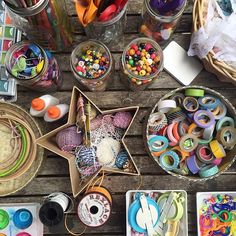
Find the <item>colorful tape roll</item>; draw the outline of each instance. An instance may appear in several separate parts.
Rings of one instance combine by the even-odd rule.
[[[159,101],[158,104],[158,111],[163,112],[161,113],[166,113],[173,108],[176,108],[176,102],[173,100],[161,100],[163,101]]]
[[[157,132],[162,129],[167,125],[167,119],[164,113],[158,112],[151,114],[148,121],[149,126],[149,130],[153,132]]]
[[[214,97],[210,95],[205,95],[205,96],[198,99],[198,102],[200,106],[204,109],[213,109],[217,107],[219,105],[220,101],[219,99]]]
[[[168,170],[172,170],[177,169],[178,163],[179,165],[179,157],[176,152],[169,150],[171,151],[169,151],[162,153],[159,160],[160,164],[164,169]]]
[[[211,150],[213,154],[216,158],[222,158],[226,156],[226,153],[222,145],[216,140],[212,140],[209,145],[210,145]]]
[[[153,152],[158,152],[164,150],[168,147],[169,143],[168,139],[166,137],[162,136],[155,135],[151,135],[148,140],[148,144],[150,148]]]
[[[185,97],[183,101],[183,106],[186,111],[191,112],[196,112],[198,110],[199,106],[198,100],[196,98],[192,97]]]
[[[181,150],[188,152],[191,152],[197,148],[199,141],[199,140],[195,135],[191,134],[187,134],[183,136],[182,136],[179,142],[179,147],[180,145]]]
[[[188,134],[192,134],[196,136],[197,137],[201,137],[203,135],[204,129],[203,129],[199,127],[194,123],[193,123],[189,126],[188,133]]]
[[[223,127],[226,126],[230,126],[234,128],[235,126],[235,122],[233,118],[226,116],[222,118],[217,121],[216,125],[216,129],[217,131]]]
[[[213,115],[216,121],[217,120],[218,120],[226,116],[227,112],[227,109],[225,105],[221,102],[220,102],[218,106],[219,107],[217,107],[214,109],[208,109]]]
[[[185,90],[185,96],[198,97],[203,97],[205,93],[206,92],[202,89],[195,89],[189,88]]]
[[[203,163],[210,164],[214,160],[214,156],[209,146],[207,145],[201,145],[201,146],[199,145],[196,150],[196,155],[199,161],[201,161]]]
[[[199,172],[199,176],[203,178],[205,178],[213,176],[219,172],[219,168],[215,165],[208,165],[202,168],[201,169]]]
[[[200,161],[199,163],[195,155],[193,155],[189,157],[186,159],[186,163],[188,167],[188,168],[192,174],[197,174],[200,170],[202,166],[202,163],[200,166]]]
[[[196,125],[202,128],[207,128],[211,126],[215,123],[215,119],[212,113],[208,111],[204,110],[198,110],[198,111],[194,113],[194,121]]]
[[[219,130],[218,129],[217,135],[216,137],[219,142],[225,147],[227,148],[231,148],[235,146],[236,144],[236,129],[230,126],[225,126],[227,127],[224,127]]]

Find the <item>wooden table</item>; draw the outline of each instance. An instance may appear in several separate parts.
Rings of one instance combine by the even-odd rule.
[[[138,26],[142,5],[142,0],[130,0],[124,42],[118,45],[114,45],[111,50],[116,61],[116,73],[106,92],[84,92],[102,109],[106,109],[134,105],[141,106],[137,116],[126,138],[126,143],[143,177],[143,184],[142,189],[185,189],[188,193],[189,235],[195,236],[197,230],[196,223],[195,193],[199,191],[232,190],[236,190],[235,184],[236,178],[236,165],[234,165],[224,174],[217,178],[207,182],[195,183],[175,178],[165,173],[161,168],[157,166],[147,154],[143,142],[142,124],[149,108],[150,108],[165,94],[181,85],[165,72],[161,73],[160,77],[151,87],[144,91],[136,93],[129,91],[120,81],[118,74],[120,57],[124,46],[132,39],[138,36]],[[37,202],[41,201],[42,197],[56,191],[63,191],[71,194],[71,188],[68,169],[68,165],[66,160],[47,151],[45,160],[36,178],[27,186],[22,190],[8,197],[0,198],[0,203],[21,202]],[[104,185],[113,193],[113,208],[112,215],[109,222],[101,228],[93,229],[87,229],[85,235],[94,235],[125,236],[125,191],[138,187],[139,177],[122,175],[113,175],[105,178]],[[69,103],[71,94],[72,86],[78,84],[72,75],[69,64],[71,48],[61,53],[55,53],[59,63],[64,81],[62,89],[58,92],[52,94],[59,98],[63,102]],[[193,83],[195,85],[201,85],[212,88],[226,96],[236,106],[236,88],[230,84],[219,82],[215,76],[209,73],[204,70]],[[177,42],[186,49],[188,49],[192,22],[192,12],[193,0],[188,0],[188,4],[173,38]],[[84,32],[78,23],[74,7],[70,0],[67,0],[68,12],[71,22],[74,27],[75,45],[85,39]],[[29,108],[31,99],[41,94],[31,91],[26,91],[20,87],[20,90],[17,103],[25,108]],[[69,224],[74,232],[81,232],[83,228],[74,211],[69,217]],[[45,235],[69,235],[63,225],[53,230],[45,227]],[[47,125],[45,132],[50,130],[60,125],[58,122],[57,124]]]

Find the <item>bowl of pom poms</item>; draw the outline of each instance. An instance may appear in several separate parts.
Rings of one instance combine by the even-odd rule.
[[[148,152],[151,156],[165,171],[174,176],[185,178],[195,181],[200,181],[213,178],[218,176],[229,168],[235,159],[236,147],[236,131],[235,127],[236,121],[236,111],[232,104],[223,96],[219,93],[211,89],[200,86],[186,86],[172,91],[164,96],[156,103],[147,119],[145,142]]]

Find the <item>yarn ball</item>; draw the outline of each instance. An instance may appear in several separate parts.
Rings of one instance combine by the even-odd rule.
[[[132,114],[129,112],[117,112],[114,117],[113,122],[114,126],[118,127],[119,128],[126,129],[129,125],[132,119]]]
[[[64,129],[57,133],[56,138],[56,142],[58,146],[62,151],[69,152],[74,151],[77,146],[81,145],[83,138],[82,134],[77,132],[77,128],[76,126],[72,126],[65,129]]]
[[[76,157],[75,159],[76,165],[79,171],[82,175],[88,176],[93,174],[98,170],[100,166],[97,160],[96,156],[96,152],[94,147],[91,147],[83,146],[75,153]]]
[[[124,164],[127,162],[129,157],[127,151],[125,150],[121,150],[117,156],[116,159],[115,164],[119,169],[123,169]]]
[[[94,130],[99,128],[103,125],[108,125],[113,123],[113,121],[111,115],[98,115],[98,116],[91,120],[90,125],[90,130]]]
[[[101,165],[110,166],[114,166],[118,153],[120,152],[121,146],[120,142],[110,137],[102,139],[102,140],[97,146],[97,155],[98,161],[100,164]]]

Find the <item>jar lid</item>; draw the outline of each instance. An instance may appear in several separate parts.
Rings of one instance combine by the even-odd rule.
[[[0,210],[0,228],[1,230],[7,227],[9,223],[9,216],[7,212],[5,210],[1,209]]]

